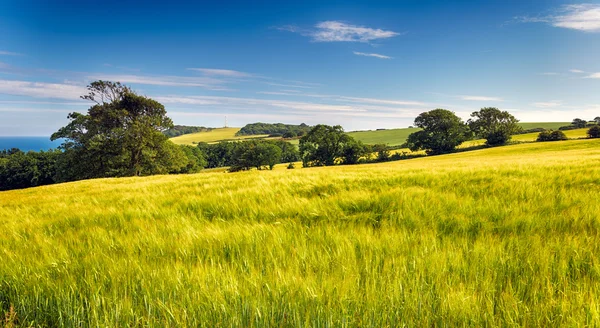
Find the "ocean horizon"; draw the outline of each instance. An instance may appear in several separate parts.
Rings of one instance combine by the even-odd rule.
[[[8,149],[17,148],[25,152],[30,151],[37,151],[53,149],[57,148],[61,144],[61,140],[51,141],[49,135],[48,137],[42,136],[0,136],[0,150],[6,150]]]

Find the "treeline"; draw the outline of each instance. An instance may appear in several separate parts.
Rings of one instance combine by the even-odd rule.
[[[251,141],[229,142],[222,142],[214,144],[200,143],[196,146],[204,155],[206,162],[206,168],[229,167],[231,171],[239,171],[248,170],[252,168],[261,169],[267,168],[272,170],[275,165],[281,163],[292,163],[300,160],[300,156],[297,147],[288,142],[281,140],[249,140]]]
[[[186,134],[189,134],[201,132],[208,132],[212,130],[212,128],[209,128],[197,126],[174,125],[173,127],[163,131],[163,134],[170,138]]]
[[[237,136],[258,135],[265,135],[281,137],[286,138],[291,138],[304,136],[311,128],[311,127],[303,123],[299,125],[288,125],[280,123],[260,123],[256,123],[248,124],[241,129],[236,134]]]

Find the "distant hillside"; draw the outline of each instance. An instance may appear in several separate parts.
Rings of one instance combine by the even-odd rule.
[[[170,138],[182,135],[200,132],[207,132],[212,130],[212,128],[208,128],[199,126],[193,126],[175,125],[174,127],[163,132],[166,136]]]
[[[247,124],[247,125],[240,129],[241,130],[235,134],[238,136],[261,135],[284,136],[290,138],[301,136],[305,134],[309,131],[311,127],[303,123],[299,125],[292,125],[280,123],[262,123],[258,122],[258,123]]]
[[[241,128],[216,128],[206,131],[182,135],[169,139],[176,144],[186,144],[191,145],[199,143],[199,142],[214,143],[222,141],[231,141],[248,139],[253,138],[263,138],[268,135],[244,136],[236,136],[236,134]]]

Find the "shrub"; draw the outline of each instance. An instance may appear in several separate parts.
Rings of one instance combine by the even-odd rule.
[[[598,125],[593,125],[587,132],[587,134],[589,138],[600,138],[600,126]]]
[[[567,136],[562,131],[558,130],[559,131],[547,131],[541,132],[538,136],[537,141],[542,142],[549,141],[553,141],[568,140]]]
[[[289,163],[287,167],[287,169],[295,169],[295,167],[294,163]]]
[[[559,127],[559,130],[563,131],[570,130],[579,129],[580,127],[572,125],[568,125],[570,126],[563,126]]]

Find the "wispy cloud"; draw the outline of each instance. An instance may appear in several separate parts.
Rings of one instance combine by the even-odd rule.
[[[76,85],[52,83],[30,82],[26,81],[6,80],[0,80],[0,94],[35,97],[38,98],[49,98],[66,99],[70,100],[79,99],[80,96],[87,93],[86,87]]]
[[[388,56],[375,53],[366,53],[354,51],[353,53],[356,55],[361,56],[373,57],[383,59],[392,59],[393,57]]]
[[[0,55],[11,56],[22,56],[22,54],[14,52],[6,51],[4,51],[0,50]]]
[[[282,26],[277,26],[272,28],[274,28],[281,31],[285,31],[294,33],[302,31],[301,30],[298,26],[294,25],[284,25]]]
[[[380,104],[391,105],[412,106],[426,106],[427,104],[420,102],[415,101],[395,100],[368,98],[351,97],[343,96],[335,96],[342,100],[350,101],[351,102],[363,103]]]
[[[368,43],[375,40],[390,38],[401,34],[390,30],[388,30],[348,24],[340,21],[330,20],[332,21],[323,21],[316,24],[314,28],[304,29],[294,25],[286,25],[274,28],[278,30],[298,33],[302,35],[310,37],[314,42],[359,42]]]
[[[547,23],[555,27],[571,29],[588,32],[600,32],[600,4],[572,4],[570,5],[566,5],[555,11],[555,14],[551,15],[534,17],[529,16],[521,17],[516,17],[517,21],[529,23]]]
[[[369,42],[374,40],[390,38],[399,35],[399,33],[392,31],[348,24],[338,21],[325,21],[317,24],[316,29],[311,35],[314,41],[321,42]]]
[[[549,101],[547,102],[537,102],[530,104],[534,107],[541,108],[554,108],[562,105],[563,104],[559,101]]]
[[[496,102],[500,102],[505,101],[501,98],[497,97],[479,96],[475,96],[463,95],[464,96],[459,96],[460,99],[468,101],[485,101]]]
[[[187,68],[187,70],[200,72],[201,73],[205,75],[213,76],[234,77],[248,77],[252,76],[251,74],[243,72],[233,70],[223,69],[201,68]]]
[[[594,73],[589,75],[588,77],[587,75],[587,78],[598,79],[600,79],[600,72],[596,73]]]
[[[173,76],[157,76],[135,75],[121,75],[101,74],[98,74],[87,77],[92,80],[103,80],[118,81],[125,83],[148,85],[169,86],[200,87],[212,90],[228,90],[228,88],[222,85],[227,81],[210,77],[195,77]]]
[[[275,86],[292,88],[311,89],[313,88],[313,86],[305,85],[297,85],[287,84],[275,83],[267,82],[266,84],[268,85]]]
[[[585,71],[577,69],[572,69],[570,70],[569,71],[569,72],[579,74],[585,73]]]
[[[541,73],[541,75],[548,76],[554,76],[559,75],[558,73],[554,72],[545,72]]]

